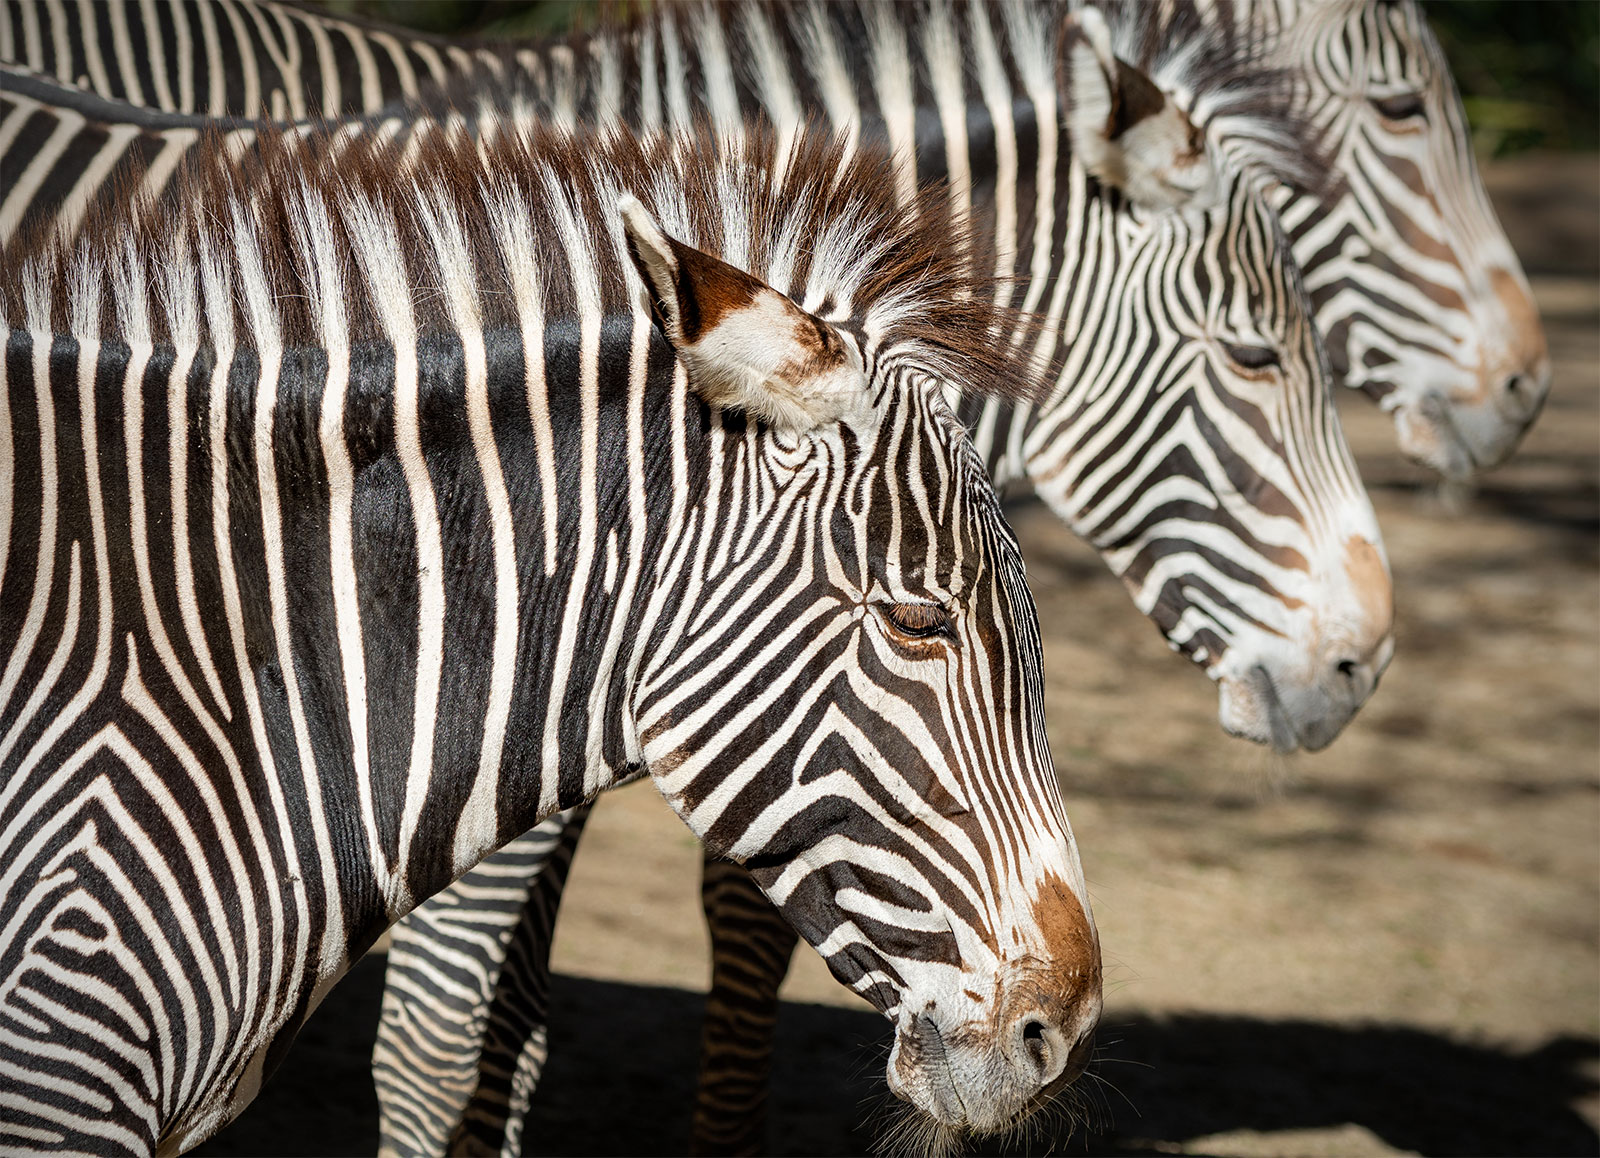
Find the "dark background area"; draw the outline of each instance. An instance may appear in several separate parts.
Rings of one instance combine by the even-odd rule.
[[[1592,1038],[1560,1037],[1527,1051],[1464,1042],[1413,1028],[1195,1014],[1112,1019],[1102,1026],[1099,1071],[1110,1083],[1091,1092],[1090,1130],[1068,1134],[1045,1121],[1022,1144],[1011,1138],[967,1150],[969,1154],[1157,1155],[1181,1152],[1184,1141],[1241,1129],[1281,1132],[1353,1123],[1400,1152],[1460,1156],[1596,1154],[1600,1139],[1570,1102],[1593,1092],[1594,1083],[1583,1071],[1595,1048]],[[557,975],[552,982],[551,1056],[525,1131],[525,1155],[669,1155],[687,1152],[703,997],[693,992]],[[362,1050],[349,1038],[352,1025],[375,1025],[382,988],[382,957],[363,960],[301,1034],[290,1063],[274,1076],[245,1117],[193,1153],[212,1156],[360,1154],[376,1152],[376,1103]],[[774,1155],[866,1154],[877,1130],[892,1119],[882,1072],[891,1027],[873,1013],[789,1002],[781,1008],[768,1142]]]

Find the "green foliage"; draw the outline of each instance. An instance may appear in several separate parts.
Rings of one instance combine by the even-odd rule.
[[[1473,130],[1475,147],[1482,156],[1497,156],[1529,149],[1593,149],[1600,145],[1600,4],[1594,0],[1451,0],[1427,4],[1426,13],[1450,60]]]

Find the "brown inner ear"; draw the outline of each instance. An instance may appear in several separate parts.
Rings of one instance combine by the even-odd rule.
[[[679,320],[684,340],[692,345],[706,331],[715,328],[726,314],[750,305],[767,287],[759,280],[718,259],[668,238],[678,264],[677,285],[680,315]]]
[[[1166,104],[1166,96],[1147,75],[1117,57],[1118,74],[1113,93],[1113,108],[1107,134],[1108,139],[1115,140],[1142,120],[1160,113]]]

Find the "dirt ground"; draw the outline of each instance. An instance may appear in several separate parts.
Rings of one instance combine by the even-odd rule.
[[[1046,635],[1051,735],[1110,967],[1095,1128],[1016,1141],[1009,1152],[1216,1155],[1597,1154],[1600,1017],[1600,455],[1600,160],[1529,160],[1494,171],[1491,181],[1534,281],[1553,347],[1557,381],[1546,412],[1516,459],[1469,494],[1446,494],[1396,455],[1388,422],[1355,397],[1344,407],[1347,429],[1382,520],[1400,597],[1398,654],[1376,697],[1331,751],[1282,761],[1221,735],[1211,685],[1173,657],[1093,557],[1036,504],[1013,509]],[[595,811],[558,927],[552,1057],[527,1137],[529,1153],[643,1154],[683,1152],[707,955],[697,900],[697,845],[646,784],[613,794]],[[804,947],[787,984],[770,1140],[776,1154],[862,1153],[884,1103],[885,1024],[829,978]],[[372,1153],[376,1105],[366,1068],[383,971],[375,954],[328,1000],[259,1102],[204,1154]]]

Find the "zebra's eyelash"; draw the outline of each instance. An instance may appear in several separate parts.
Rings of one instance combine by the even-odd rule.
[[[910,638],[919,640],[940,637],[953,638],[954,630],[953,617],[947,609],[935,603],[895,601],[877,604],[881,614],[897,632]]]
[[[1278,350],[1271,346],[1238,344],[1222,341],[1221,345],[1228,356],[1239,368],[1248,372],[1258,372],[1278,367],[1282,364]]]
[[[1407,92],[1388,97],[1370,99],[1370,104],[1385,120],[1398,123],[1426,116],[1426,104],[1424,96],[1419,92]]]

